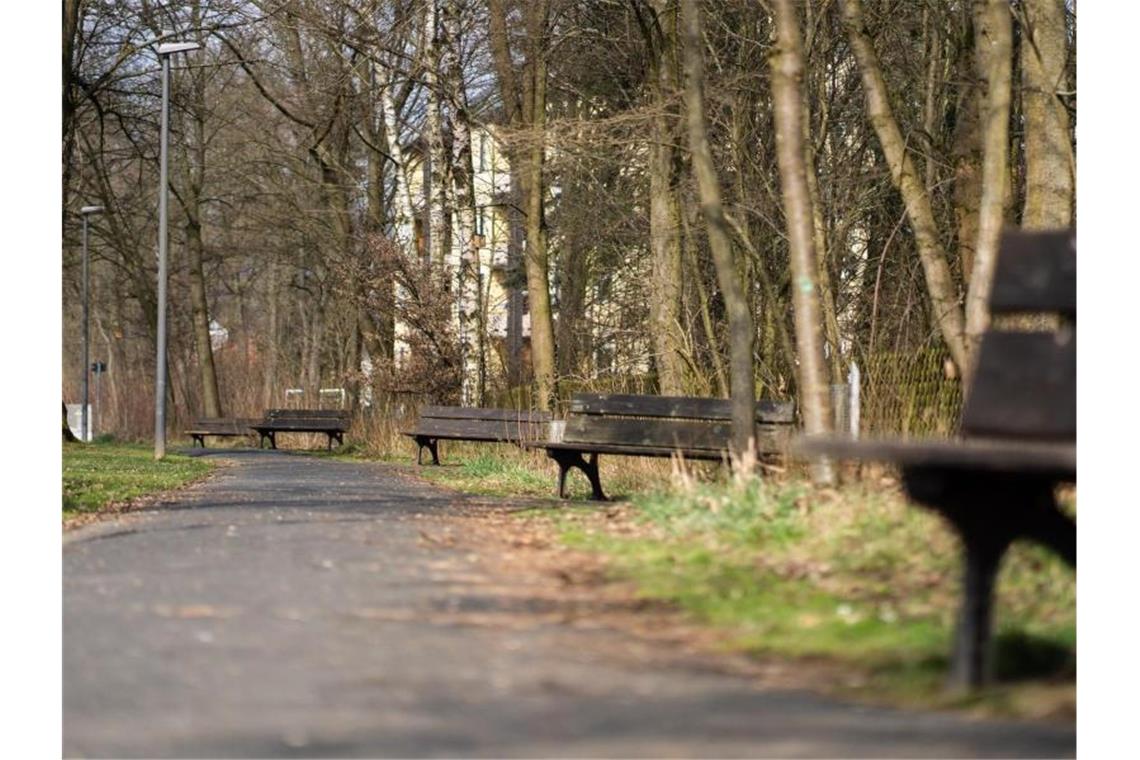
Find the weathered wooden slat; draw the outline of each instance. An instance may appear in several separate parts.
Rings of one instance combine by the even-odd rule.
[[[546,438],[548,423],[521,423],[517,421],[434,418],[421,418],[414,429],[405,433],[408,435],[441,438],[507,442],[540,440]]]
[[[570,413],[588,415],[616,415],[706,420],[732,420],[731,400],[694,397],[634,395],[628,394],[603,394],[583,393],[574,395],[571,400]],[[763,400],[756,403],[756,419],[761,422],[776,423],[790,423],[794,421],[794,402]]]
[[[717,461],[724,460],[728,455],[726,450],[716,449],[691,449],[683,452],[674,447],[634,446],[615,444],[592,443],[588,445],[572,443],[550,443],[542,445],[546,450],[577,451],[584,453],[613,454],[626,456],[669,457],[678,454],[687,459],[707,461]]]
[[[1007,232],[1003,235],[990,296],[990,309],[992,313],[1026,312],[1057,312],[1068,315],[1076,315],[1076,262],[1075,229],[1039,232]]]
[[[564,441],[559,443],[542,443],[541,448],[604,454],[615,454],[629,456],[669,457],[678,453],[684,458],[698,460],[724,460],[728,455],[727,447],[730,441],[725,441],[723,446],[705,448],[679,447],[675,445],[633,445],[625,443],[603,443],[595,441],[583,442]],[[760,453],[769,454],[782,454],[786,452],[791,438],[789,429],[784,426],[770,426],[762,425],[757,427],[757,448]]]
[[[721,451],[728,447],[732,436],[731,423],[724,421],[681,419],[638,419],[581,415],[572,415],[568,418],[562,440],[563,444],[581,444],[584,450],[590,450],[588,444],[621,444],[631,447],[663,447],[694,451],[708,450]],[[757,425],[757,446],[762,449],[770,444],[787,426]]]
[[[297,419],[283,420],[270,420],[260,421],[250,426],[256,430],[287,432],[342,432],[346,431],[346,426],[342,421],[326,419]]]
[[[323,410],[301,409],[272,409],[266,412],[266,418],[273,419],[322,418],[341,419],[346,420],[350,418],[351,412],[347,410]]]
[[[1076,481],[1076,445],[1070,442],[1019,441],[1006,438],[930,439],[853,439],[822,436],[801,436],[792,443],[794,453],[803,457],[824,456],[893,462],[905,466],[926,466],[1014,473],[1024,471]]]
[[[1042,439],[1076,440],[1076,338],[1073,330],[1063,330],[1057,333],[1026,333],[991,331],[984,335],[979,351],[977,367],[963,411],[961,428],[964,434],[1022,437]]]
[[[246,435],[251,433],[251,425],[258,423],[261,420],[244,418],[199,418],[194,421],[190,428],[186,430],[186,434],[227,435]]]
[[[550,412],[506,409],[485,409],[465,407],[445,406],[424,406],[419,413],[419,418],[492,420],[522,422],[548,422],[551,418]]]

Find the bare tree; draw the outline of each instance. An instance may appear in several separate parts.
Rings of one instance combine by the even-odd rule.
[[[830,402],[823,346],[812,204],[808,184],[802,121],[804,105],[800,89],[804,70],[799,21],[790,0],[774,0],[777,34],[776,46],[770,58],[775,115],[776,139],[793,283],[794,320],[799,362],[799,398],[806,431],[810,434],[825,434],[831,431]],[[813,480],[828,484],[833,478],[830,463],[821,459],[813,465]]]
[[[986,66],[987,94],[982,122],[983,165],[982,176],[982,192],[979,213],[978,235],[966,304],[966,327],[971,358],[975,352],[979,341],[989,322],[988,302],[1002,226],[1008,180],[1008,165],[1012,54],[1012,27],[1008,0],[979,0],[974,3],[978,46],[985,51],[979,56]]]
[[[702,212],[707,226],[707,233],[728,315],[730,355],[730,376],[732,407],[733,447],[738,455],[749,451],[754,443],[755,388],[754,384],[752,346],[752,321],[740,280],[722,204],[720,186],[709,145],[705,113],[704,88],[704,44],[700,12],[696,0],[682,0],[681,8],[684,19],[684,37],[685,101],[693,172],[699,188]]]
[[[963,312],[958,300],[927,192],[924,183],[906,149],[906,144],[891,107],[879,60],[865,25],[861,0],[843,0],[842,9],[853,52],[861,72],[868,116],[877,134],[889,167],[892,181],[903,198],[913,230],[937,324],[956,364],[961,368],[969,366]]]

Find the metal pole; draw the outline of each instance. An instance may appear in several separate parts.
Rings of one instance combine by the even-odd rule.
[[[95,382],[95,405],[92,411],[92,418],[91,422],[92,432],[92,438],[94,438],[94,430],[98,427],[96,423],[98,420],[97,413],[101,413],[102,398],[101,389],[101,376],[102,372],[95,373],[94,384]]]
[[[161,53],[162,67],[161,82],[162,88],[160,154],[158,269],[157,340],[155,405],[155,460],[161,460],[165,455],[165,408],[166,386],[166,319],[167,275],[167,196],[168,174],[167,161],[170,55]]]
[[[849,374],[850,398],[850,434],[852,438],[858,439],[860,432],[860,412],[861,374],[856,362],[851,362]]]
[[[81,440],[85,442],[89,440],[88,426],[89,382],[89,270],[88,249],[88,223],[87,214],[83,214],[82,239],[82,251],[83,255],[82,268],[83,308],[83,338],[82,365],[83,369],[82,390],[81,426]]]

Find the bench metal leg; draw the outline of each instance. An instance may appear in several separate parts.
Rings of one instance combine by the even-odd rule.
[[[915,466],[903,469],[903,481],[911,498],[943,515],[958,532],[964,547],[963,597],[958,619],[948,685],[953,689],[975,689],[989,681],[992,675],[991,640],[993,589],[1002,558],[1014,539],[1024,537],[1045,544],[1075,566],[1075,523],[1057,510],[1051,479],[1030,476]]]
[[[265,440],[269,441],[271,449],[276,449],[275,436],[275,432],[272,431],[260,434],[259,449],[263,448]]]
[[[567,498],[565,492],[565,483],[570,468],[577,468],[585,474],[591,484],[592,490],[591,499],[598,501],[608,501],[602,489],[597,462],[598,455],[595,451],[591,453],[588,460],[583,456],[582,452],[548,449],[547,454],[556,461],[559,466],[558,491],[559,498]]]
[[[422,465],[422,455],[425,448],[431,453],[432,459],[432,464],[436,465],[440,465],[440,461],[438,455],[438,440],[423,436],[416,436],[415,441],[418,447],[417,456],[417,465]]]
[[[199,446],[206,449],[205,439],[204,441],[204,435],[198,435],[192,434],[193,446]]]

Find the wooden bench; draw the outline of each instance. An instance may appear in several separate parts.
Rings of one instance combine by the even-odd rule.
[[[731,439],[731,404],[729,400],[711,398],[582,393],[572,397],[564,428],[559,439],[538,444],[559,465],[558,496],[565,499],[565,481],[570,468],[577,468],[585,474],[591,484],[593,500],[605,500],[597,465],[598,454],[653,457],[667,457],[677,454],[696,460],[726,460]],[[783,453],[789,441],[794,418],[794,404],[789,401],[761,401],[756,404],[756,451],[763,453]]]
[[[401,433],[413,439],[418,447],[416,464],[422,464],[422,455],[425,448],[430,452],[433,464],[439,465],[438,440],[463,440],[485,442],[501,442],[525,445],[546,439],[551,418],[549,413],[543,412],[503,409],[484,409],[448,406],[426,406],[421,409],[415,429]]]
[[[266,412],[264,419],[253,422],[251,426],[259,435],[259,449],[267,439],[272,449],[276,449],[276,434],[281,432],[300,433],[325,433],[328,437],[328,447],[330,451],[334,440],[343,446],[344,436],[350,422],[350,412],[346,410],[271,409]]]
[[[1002,242],[990,298],[994,324],[983,336],[961,416],[960,440],[848,440],[804,437],[794,445],[800,454],[897,462],[905,488],[912,499],[943,514],[962,537],[965,555],[964,596],[955,637],[950,676],[951,687],[974,688],[989,679],[989,646],[993,587],[1001,559],[1012,540],[1025,537],[1044,544],[1076,567],[1076,522],[1059,510],[1054,496],[1057,483],[1076,481],[1076,257],[1073,231],[1039,233],[1007,233]],[[1040,327],[1047,322],[1032,313],[1048,313],[1056,326]]]
[[[184,433],[191,436],[195,446],[206,447],[205,436],[225,437],[252,436],[254,432],[251,426],[259,421],[255,419],[245,418],[198,418],[193,423]]]

